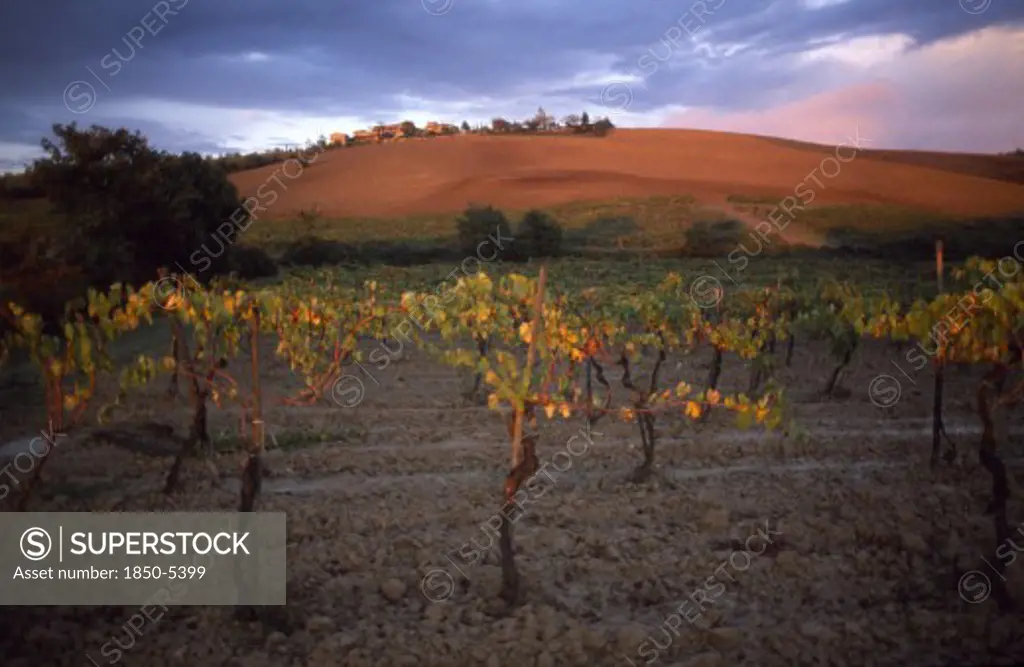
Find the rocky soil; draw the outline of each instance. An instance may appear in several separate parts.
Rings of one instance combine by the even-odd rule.
[[[862,351],[844,382],[848,396],[825,400],[816,395],[829,371],[821,351],[801,345],[794,368],[779,371],[807,437],[803,441],[736,429],[723,414],[698,427],[675,417],[659,419],[659,475],[645,486],[623,482],[640,457],[635,426],[601,422],[587,440],[570,440],[580,422],[545,425],[539,453],[551,466],[515,523],[516,554],[525,585],[525,604],[511,610],[498,603],[500,570],[493,524],[509,451],[496,416],[457,398],[469,381],[414,354],[364,380],[358,406],[267,409],[272,438],[261,510],[287,512],[289,519],[288,606],[263,608],[257,621],[236,622],[229,607],[174,607],[133,634],[128,623],[136,608],[8,608],[0,610],[0,652],[5,667],[42,667],[93,664],[119,664],[151,667],[396,665],[581,666],[624,665],[985,665],[1024,662],[1024,618],[980,600],[995,550],[991,519],[983,514],[990,478],[976,463],[977,422],[970,412],[972,376],[951,371],[947,427],[961,451],[957,462],[934,472],[928,468],[930,373],[923,370],[905,384],[899,402],[884,411],[871,403],[867,387],[897,353],[882,347]],[[169,499],[158,492],[169,464],[160,447],[78,437],[55,453],[33,511],[233,510],[237,503],[238,452],[226,452],[186,469],[185,492]],[[1024,419],[1013,414],[1000,424],[1000,449],[1009,462],[1013,491],[1009,515],[1024,550],[1024,510],[1019,493]],[[170,406],[155,387],[121,417],[121,427],[156,420],[185,431],[187,408]],[[30,432],[31,414],[7,410],[3,425],[7,439]],[[214,410],[211,430],[228,441],[237,429],[238,413]],[[1006,586],[1024,606],[1024,562],[1006,567]],[[747,373],[734,361],[726,365],[726,390],[744,387]],[[703,356],[675,369],[692,380],[705,377]],[[285,368],[267,373],[271,393],[285,391]]]

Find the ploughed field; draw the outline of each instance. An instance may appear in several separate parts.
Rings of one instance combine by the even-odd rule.
[[[791,367],[776,370],[806,436],[801,440],[736,428],[727,413],[696,426],[679,416],[657,418],[659,475],[640,487],[623,481],[641,458],[636,426],[603,419],[583,438],[581,420],[543,425],[538,453],[547,466],[529,487],[514,529],[518,564],[525,581],[525,604],[509,612],[498,600],[500,569],[494,519],[510,454],[499,416],[460,397],[472,380],[408,347],[386,365],[353,367],[337,401],[306,408],[272,407],[272,399],[295,387],[289,373],[267,349],[264,378],[271,453],[259,509],[289,514],[288,607],[263,608],[260,622],[237,623],[232,608],[173,608],[132,635],[127,622],[139,609],[2,609],[2,653],[7,667],[109,664],[119,643],[124,665],[275,665],[736,665],[982,665],[1024,659],[1024,623],[983,598],[987,561],[996,562],[991,520],[983,514],[991,479],[977,464],[978,423],[972,412],[974,371],[949,370],[946,382],[946,429],[960,448],[957,463],[929,470],[931,371],[914,368],[906,349],[867,343],[856,354],[837,398],[819,396],[834,363],[822,346],[800,341]],[[144,455],[132,444],[115,447],[81,436],[56,450],[31,510],[235,510],[240,452],[222,451],[208,464],[189,462],[183,493],[168,499],[159,492],[171,459]],[[123,429],[151,420],[185,428],[189,414],[183,398],[171,405],[162,382],[141,392],[116,419]],[[999,422],[999,445],[1011,475],[1010,521],[1024,546],[1024,514],[1018,482],[1024,446],[1024,419],[1015,414]],[[711,351],[703,350],[669,369],[662,385],[706,379]],[[211,432],[227,450],[239,429],[237,412],[211,410]],[[725,393],[745,390],[750,370],[727,356],[720,387]],[[10,393],[3,396],[5,436],[33,430]],[[1011,562],[1004,573],[1011,594],[1024,601],[1024,562]],[[893,375],[901,385],[878,383],[879,374]]]
[[[965,216],[1000,215],[1024,211],[1024,187],[1012,158],[872,150],[872,138],[852,129],[850,137],[838,146],[818,146],[749,135],[677,129],[621,129],[602,139],[564,136],[454,136],[329,151],[318,155],[310,167],[273,165],[235,174],[231,178],[242,195],[260,201],[255,216],[262,220],[292,219],[303,209],[331,217],[399,217],[459,211],[474,201],[511,209],[542,208],[573,202],[690,194],[698,203],[719,205],[730,195],[754,195],[777,201],[791,195],[804,204],[885,204]]]

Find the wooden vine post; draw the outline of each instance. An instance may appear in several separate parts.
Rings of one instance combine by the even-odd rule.
[[[515,506],[515,495],[523,483],[535,473],[539,467],[535,451],[536,435],[524,438],[524,418],[533,416],[533,405],[528,406],[527,401],[530,391],[533,365],[536,357],[536,347],[543,315],[543,305],[546,282],[546,264],[540,270],[534,303],[531,333],[521,387],[518,396],[514,398],[514,414],[509,429],[512,442],[512,469],[505,482],[499,537],[502,562],[502,587],[501,596],[509,605],[514,604],[521,599],[521,589],[514,559],[511,513]]]
[[[934,469],[938,464],[941,443],[940,439],[943,428],[942,412],[943,398],[944,369],[945,346],[944,341],[934,341],[937,349],[936,358],[933,365],[934,371],[932,436],[932,451],[930,464]],[[941,239],[936,241],[936,275],[938,296],[941,296],[944,292],[943,243]]]
[[[261,323],[259,303],[254,299],[251,304],[251,315],[249,319],[252,381],[251,441],[248,453],[242,469],[241,484],[240,512],[253,512],[257,498],[260,492],[262,480],[262,457],[265,443],[264,424],[262,417],[262,401],[260,385],[259,334]]]

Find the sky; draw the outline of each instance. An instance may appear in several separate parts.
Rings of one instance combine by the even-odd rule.
[[[139,129],[157,149],[214,153],[257,150],[304,143],[335,131],[348,132],[383,121],[487,122],[495,116],[526,119],[540,107],[558,117],[587,110],[592,117],[607,116],[620,127],[678,127],[755,133],[825,143],[843,142],[858,126],[874,147],[999,153],[1024,146],[1024,3],[1019,0],[376,0],[105,0],[100,3],[35,0],[0,5],[0,169],[15,169],[36,157],[54,122]]]

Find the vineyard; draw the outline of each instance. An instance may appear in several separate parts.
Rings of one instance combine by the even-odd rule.
[[[1010,457],[1004,452],[1024,398],[1024,273],[1019,264],[971,259],[923,297],[897,284],[885,290],[834,279],[810,281],[790,272],[741,288],[667,272],[651,290],[579,277],[478,271],[437,288],[405,289],[377,280],[352,285],[330,270],[301,271],[272,286],[245,285],[231,279],[201,287],[187,276],[165,275],[138,288],[117,285],[69,307],[65,321],[53,330],[14,303],[0,307],[11,331],[1,342],[0,359],[12,365],[25,358],[36,368],[45,394],[46,420],[36,425],[54,442],[60,433],[73,443],[49,447],[18,484],[9,484],[10,502],[20,511],[69,502],[77,510],[97,509],[63,489],[46,494],[47,462],[61,447],[75,447],[77,431],[113,428],[137,411],[179,415],[169,407],[184,393],[187,417],[172,455],[125,463],[140,468],[125,475],[151,485],[154,467],[166,463],[157,487],[103,510],[184,502],[190,509],[221,509],[232,493],[240,511],[288,508],[296,559],[315,546],[325,553],[302,577],[289,571],[289,599],[338,597],[345,612],[296,618],[291,602],[276,634],[249,642],[304,664],[348,654],[348,664],[376,664],[383,636],[370,626],[396,623],[423,652],[457,656],[467,664],[642,664],[652,653],[667,665],[688,658],[707,666],[737,654],[758,664],[784,664],[852,649],[896,656],[899,651],[851,616],[865,613],[880,634],[896,623],[936,653],[981,661],[975,650],[1021,656],[1021,630],[990,621],[1012,613],[1024,593],[1022,567],[988,556],[1016,535]],[[387,400],[413,356],[448,370],[456,382],[421,386],[421,399],[435,406],[439,425],[469,425],[469,445],[447,449],[425,437],[408,443],[401,456],[343,444],[315,456],[307,450],[279,452],[271,426],[285,419],[358,421],[365,392],[378,391],[381,415],[416,433],[415,410]],[[901,500],[840,480],[824,466],[823,477],[795,482],[755,476],[746,489],[716,495],[714,466],[681,471],[665,463],[750,457],[768,475],[771,461],[838,454],[826,441],[858,436],[846,405],[872,402],[859,443],[840,454],[843,469],[880,463],[870,479]],[[914,398],[878,381],[898,373],[880,362],[881,371],[870,384],[852,385],[860,354],[919,361],[929,436],[892,439],[885,423]],[[700,604],[699,620],[661,626],[705,579],[759,527],[768,541],[749,568],[725,583],[728,603]],[[453,489],[447,480],[408,493],[354,477],[362,459],[377,469],[451,465],[447,479],[464,473],[472,491]],[[754,620],[772,603],[797,617],[801,596],[825,600],[846,624],[830,630],[812,619],[777,634]],[[350,475],[326,512],[312,508],[282,471]],[[958,576],[984,556],[993,563],[991,618],[961,600]],[[853,550],[835,571],[780,592],[772,572],[798,579],[813,562]],[[803,494],[820,494],[805,531],[773,513]],[[167,331],[170,344],[127,356],[114,351],[149,328]],[[388,562],[379,593],[361,580],[330,587],[362,563]],[[868,550],[900,576],[873,591],[862,588]],[[928,535],[863,519],[861,505],[890,504],[887,519],[912,523]],[[442,586],[430,577],[459,549],[465,581]],[[214,424],[236,423],[243,433],[237,453],[217,448]],[[945,556],[940,535],[974,536],[968,552],[979,557],[964,564],[960,553]],[[202,478],[216,461],[241,457],[233,481]],[[947,423],[968,413],[980,435],[965,435]],[[81,467],[60,471],[69,479],[98,464],[83,450]],[[489,547],[457,548],[484,527]],[[809,419],[806,406],[814,402],[831,420]],[[414,651],[394,655],[396,664],[417,664]],[[563,444],[583,435],[583,453]],[[500,423],[503,442],[482,422]],[[652,558],[625,555],[633,544]],[[606,564],[573,567],[573,558]]]

